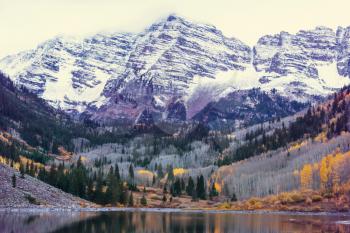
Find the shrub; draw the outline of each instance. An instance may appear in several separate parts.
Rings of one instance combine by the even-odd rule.
[[[299,193],[295,192],[290,195],[292,196],[290,196],[294,204],[295,203],[300,203],[305,201],[306,197],[303,195]]]
[[[278,197],[279,201],[280,199],[281,204],[286,205],[284,204],[289,204],[294,202],[293,199],[292,199],[290,194],[286,193],[281,193]]]
[[[252,198],[248,200],[246,204],[247,204],[247,209],[251,210],[260,209],[264,206],[263,205],[261,201],[255,198]]]
[[[219,209],[230,209],[231,207],[231,203],[227,202],[225,202],[219,205]]]
[[[259,209],[263,208],[263,203],[259,201],[257,201],[254,206],[254,209]]]
[[[39,205],[40,205],[40,202],[37,201],[36,198],[32,197],[30,194],[26,194],[25,197],[29,202],[30,204]]]
[[[320,195],[314,194],[316,195],[313,195],[311,196],[312,202],[317,202],[322,201],[323,197]]]

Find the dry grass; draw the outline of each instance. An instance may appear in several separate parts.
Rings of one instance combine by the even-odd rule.
[[[286,192],[261,198],[251,198],[247,200],[230,203],[224,203],[217,205],[217,209],[226,210],[224,209],[237,210],[268,210],[291,211],[314,212],[326,211],[333,212],[345,211],[349,211],[350,207],[350,183],[341,187],[339,193],[336,195],[326,195],[326,196],[319,191],[309,190]]]

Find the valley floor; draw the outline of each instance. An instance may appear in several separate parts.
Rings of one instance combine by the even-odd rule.
[[[106,211],[134,209],[162,209],[160,210],[175,209],[180,211],[187,210],[210,211],[276,211],[299,212],[349,212],[350,196],[350,184],[343,184],[336,193],[332,192],[328,193],[310,190],[296,191],[269,196],[262,198],[251,198],[244,201],[230,202],[227,197],[221,196],[212,198],[212,200],[199,200],[193,201],[192,197],[184,195],[177,197],[173,197],[168,193],[164,194],[163,190],[159,188],[147,187],[145,193],[142,186],[137,188],[141,191],[133,192],[134,204],[132,207],[111,205],[101,206],[66,193],[59,189],[53,187],[37,179],[27,175],[25,175],[23,179],[18,171],[4,164],[0,164],[0,180],[1,184],[0,193],[0,210],[19,210],[23,209],[32,210],[73,210],[82,211],[86,210],[99,211]],[[141,199],[144,195],[148,203],[145,205],[141,205]],[[13,182],[13,175],[16,175],[15,188]]]
[[[193,201],[190,196],[174,197],[170,200],[170,195],[166,202],[162,201],[163,195],[160,189],[155,189],[149,188],[146,194],[147,202],[146,206],[140,204],[140,200],[144,192],[134,192],[134,198],[136,203],[133,207],[121,206],[111,206],[113,205],[102,206],[88,202],[60,191],[52,192],[51,187],[45,197],[36,195],[38,193],[32,194],[39,202],[37,204],[28,202],[26,198],[16,194],[6,198],[0,197],[0,211],[11,212],[38,212],[83,211],[95,211],[99,212],[112,211],[146,211],[169,212],[186,211],[215,212],[219,211],[230,212],[256,212],[260,213],[273,212],[284,212],[321,214],[324,213],[349,213],[348,199],[343,195],[323,198],[317,191],[308,191],[301,193],[294,192],[281,194],[276,196],[271,196],[263,198],[252,198],[246,201],[228,202],[222,197],[211,200],[203,200]],[[43,191],[39,186],[38,190]]]

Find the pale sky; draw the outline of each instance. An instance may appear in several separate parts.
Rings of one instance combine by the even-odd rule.
[[[283,30],[294,33],[301,29],[310,29],[320,25],[336,29],[337,26],[350,26],[350,0],[344,0],[0,0],[0,57],[35,47],[40,43],[57,35],[65,34],[78,36],[92,34],[102,31],[117,31],[140,32],[155,21],[165,17],[171,13],[181,16],[193,21],[213,24],[227,36],[237,38],[250,45],[254,45],[260,36],[267,34],[274,34]]]

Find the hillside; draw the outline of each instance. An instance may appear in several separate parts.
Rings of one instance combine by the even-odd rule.
[[[0,73],[0,128],[7,131],[16,130],[20,135],[20,137],[32,146],[39,146],[47,150],[57,150],[57,143],[67,145],[67,140],[73,129],[68,129],[64,127],[69,118],[64,113],[54,109],[48,105],[45,101],[39,98],[24,88],[17,89],[13,84],[4,74]],[[52,148],[55,144],[56,148]]]
[[[35,208],[42,207],[49,208],[53,207],[60,208],[70,208],[91,207],[96,206],[91,203],[79,198],[75,197],[45,183],[37,179],[30,176],[26,175],[22,179],[19,172],[3,164],[0,164],[0,180],[1,184],[0,195],[0,208]],[[15,187],[13,187],[12,175],[16,175],[16,182]]]
[[[41,152],[45,154],[59,154],[59,147],[62,146],[71,151],[75,151],[75,147],[81,147],[81,140],[85,141],[88,145],[93,145],[110,142],[122,141],[130,137],[134,133],[139,133],[128,126],[129,125],[119,127],[118,131],[100,127],[96,124],[88,120],[82,121],[78,121],[64,112],[49,105],[42,99],[30,92],[24,87],[15,86],[11,80],[7,76],[0,72],[0,130],[10,132],[15,139],[23,140],[32,147],[36,148]]]
[[[267,121],[270,117],[275,116],[265,104],[267,96],[261,94],[261,107],[266,108],[267,116],[264,123],[234,131],[226,127],[221,131],[213,131],[200,124],[176,124],[181,130],[173,130],[171,125],[159,125],[157,131],[141,124],[137,128],[133,128],[129,137],[117,138],[120,133],[117,129],[108,130],[108,127],[90,127],[89,134],[74,133],[74,126],[89,127],[87,123],[75,123],[67,117],[65,121],[55,119],[54,114],[64,115],[41,102],[35,95],[19,92],[8,79],[3,79],[8,82],[2,85],[4,103],[11,101],[16,103],[16,109],[4,104],[1,117],[5,125],[14,126],[15,131],[8,127],[4,127],[8,132],[1,132],[0,152],[7,160],[7,164],[15,163],[16,168],[29,175],[24,179],[16,179],[21,190],[11,190],[11,169],[3,166],[1,177],[6,180],[8,190],[4,194],[11,202],[11,206],[32,205],[37,202],[25,195],[27,191],[40,203],[54,205],[52,196],[62,195],[66,198],[64,191],[99,204],[110,206],[139,206],[142,198],[149,199],[147,206],[172,207],[196,206],[222,208],[217,204],[232,197],[243,202],[253,197],[263,198],[284,193],[302,191],[311,195],[326,196],[334,205],[321,207],[334,209],[339,198],[345,195],[341,192],[337,195],[334,189],[334,174],[330,172],[327,178],[330,184],[326,190],[322,188],[320,165],[326,156],[330,162],[327,169],[337,171],[334,166],[342,169],[337,174],[339,187],[346,187],[348,179],[346,167],[350,139],[349,128],[350,88],[346,87],[323,102],[291,116],[284,118],[277,117]],[[40,120],[49,122],[47,127],[56,126],[68,134],[61,134],[57,131],[52,131],[54,138],[63,138],[76,141],[75,153],[59,144],[58,151],[60,156],[53,155],[41,150],[23,137],[21,129],[23,122],[33,116],[38,116]],[[53,193],[48,198],[30,188],[41,180],[60,189],[46,187]],[[245,204],[237,204],[233,203],[230,208],[256,208]],[[311,165],[311,172],[307,173],[307,185],[304,184],[305,172]],[[273,206],[268,199],[262,199],[261,204]],[[106,131],[111,136],[110,143],[106,143]],[[285,205],[274,205],[276,209],[284,209]],[[13,191],[18,202],[12,199],[10,193]],[[33,120],[27,127],[36,127]],[[293,208],[294,202],[288,202],[289,208]],[[135,198],[135,203],[130,204],[130,198]],[[35,160],[28,162],[22,156]],[[95,138],[95,144],[90,143],[91,138]],[[76,205],[73,198],[69,203]],[[17,118],[18,112],[24,115]],[[41,131],[35,131],[39,136]],[[62,204],[58,201],[56,207]],[[144,186],[148,190],[143,192]],[[303,200],[310,200],[304,196]],[[29,200],[34,203],[28,204]]]
[[[313,106],[303,115],[288,124],[284,124],[281,128],[270,131],[261,127],[247,133],[243,145],[230,148],[225,151],[227,165],[221,167],[212,175],[223,188],[224,193],[228,196],[233,196],[240,201],[227,208],[240,209],[262,209],[312,211],[345,211],[349,209],[350,197],[348,192],[350,179],[349,167],[350,137],[349,126],[350,88],[346,87],[323,103]]]

